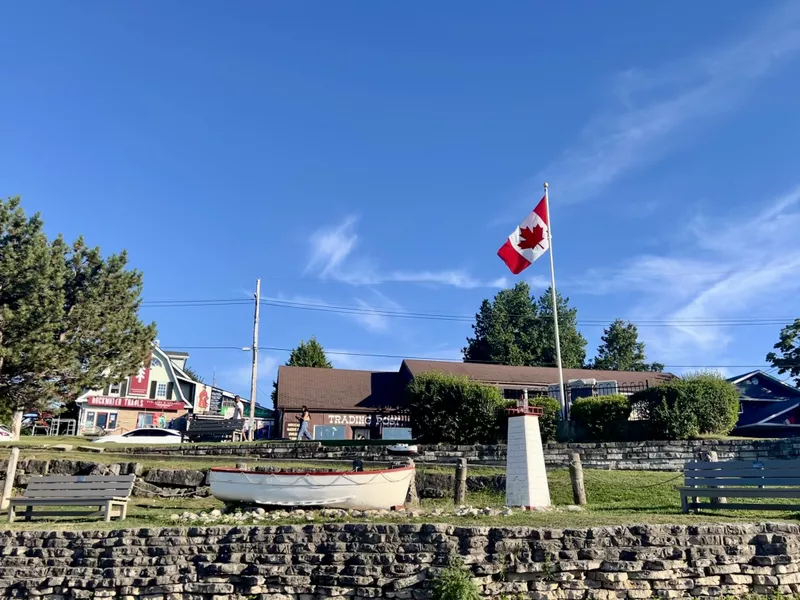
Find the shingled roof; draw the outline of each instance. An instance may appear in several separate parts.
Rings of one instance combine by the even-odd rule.
[[[311,410],[336,411],[354,410],[372,412],[395,407],[406,407],[405,386],[410,379],[422,373],[436,371],[467,376],[482,382],[509,388],[542,387],[559,382],[557,368],[513,366],[408,359],[403,361],[399,372],[382,372],[286,366],[279,367],[277,405],[278,409],[295,410],[305,405]],[[580,369],[564,369],[565,382],[572,379],[616,380],[620,386],[653,385],[674,378],[670,373],[611,371]]]
[[[436,371],[458,375],[463,375],[482,382],[496,385],[519,386],[542,386],[558,383],[558,369],[553,367],[512,366],[480,363],[470,363],[407,359],[402,362],[413,378],[421,373]],[[617,380],[618,385],[654,385],[674,378],[674,375],[668,373],[646,372],[614,371],[579,369],[563,369],[564,382],[573,379]]]
[[[277,408],[287,410],[298,409],[305,405],[310,409],[334,411],[360,409],[358,410],[375,412],[385,408],[402,407],[406,405],[403,382],[399,373],[287,366],[280,366],[278,373]]]

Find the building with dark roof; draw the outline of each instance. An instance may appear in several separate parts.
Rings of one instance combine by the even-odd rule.
[[[740,408],[735,433],[742,435],[760,437],[794,436],[800,434],[800,389],[760,370],[733,377],[728,380],[735,385],[739,392]]]
[[[405,394],[406,385],[420,373],[439,372],[466,376],[478,381],[501,388],[506,398],[517,398],[524,388],[533,394],[558,396],[558,373],[556,368],[515,366],[405,359],[397,372],[382,372],[283,366],[278,370],[277,408],[279,412],[281,437],[295,438],[299,427],[299,416],[304,405],[311,415],[310,431],[315,439],[378,439],[407,439],[411,438],[410,419]],[[630,393],[674,378],[670,373],[607,371],[581,369],[563,369],[568,399],[598,394]]]

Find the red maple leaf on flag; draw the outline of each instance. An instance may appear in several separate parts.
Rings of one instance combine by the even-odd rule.
[[[534,249],[544,241],[545,235],[544,228],[537,224],[533,228],[532,230],[528,227],[520,229],[520,240],[518,245],[520,249]]]

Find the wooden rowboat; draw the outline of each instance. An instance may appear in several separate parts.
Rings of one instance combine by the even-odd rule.
[[[288,506],[309,507],[320,506],[362,510],[395,508],[405,503],[411,479],[415,474],[415,467],[409,466],[385,470],[337,472],[282,472],[278,473],[260,472],[229,468],[212,468],[210,474],[211,493],[222,501],[275,506]]]

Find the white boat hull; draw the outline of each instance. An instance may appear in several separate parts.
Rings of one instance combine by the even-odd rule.
[[[326,473],[269,473],[229,469],[212,469],[210,475],[211,492],[217,498],[224,501],[275,506],[298,506],[307,507],[320,506],[363,510],[378,509],[390,509],[405,503],[411,479],[415,473],[414,466],[395,469],[375,471]]]

